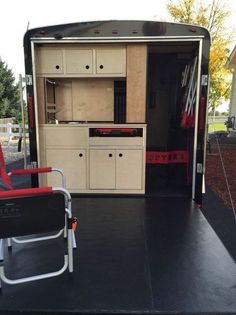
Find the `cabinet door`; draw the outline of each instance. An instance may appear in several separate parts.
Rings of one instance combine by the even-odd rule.
[[[65,52],[66,73],[69,74],[89,74],[93,73],[93,50],[91,49],[66,49]]]
[[[115,150],[103,149],[105,150],[99,149],[90,149],[90,189],[115,189]]]
[[[109,49],[104,49],[106,48],[102,49],[97,49],[96,52],[96,70],[97,74],[107,74],[124,75],[125,77],[126,71],[126,52],[125,48]]]
[[[74,191],[86,189],[86,151],[82,149],[83,150],[77,149],[46,149],[46,157],[47,165],[57,168],[62,169],[66,177],[66,188],[70,191]],[[55,186],[61,186],[60,175],[54,172],[48,175],[48,184]]]
[[[36,72],[40,74],[63,74],[64,71],[63,66],[63,52],[62,50],[54,49],[47,49],[43,48],[45,49],[40,49],[37,51],[36,68]]]
[[[117,150],[116,153],[116,189],[142,189],[143,163],[143,151],[141,150]]]

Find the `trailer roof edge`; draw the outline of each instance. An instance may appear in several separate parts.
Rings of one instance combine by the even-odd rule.
[[[110,37],[120,39],[130,37],[134,38],[147,37],[152,38],[159,37],[157,38],[169,37],[196,37],[200,36],[210,41],[210,34],[208,30],[202,26],[178,23],[157,21],[145,20],[146,21],[138,20],[105,20],[103,21],[94,21],[71,23],[40,27],[31,29],[26,32],[24,38],[24,43],[26,44],[33,39],[38,38],[66,39],[81,38],[108,38]]]

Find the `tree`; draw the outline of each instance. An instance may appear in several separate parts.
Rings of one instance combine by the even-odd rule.
[[[209,71],[211,76],[211,80],[209,98],[209,110],[212,110],[218,106],[221,98],[228,99],[230,94],[231,81],[230,78],[230,72],[225,66],[230,53],[229,46],[231,42],[232,34],[226,27],[226,23],[227,19],[230,15],[230,10],[226,8],[223,4],[216,0],[207,1],[203,3],[201,0],[176,0],[178,1],[168,0],[167,8],[174,20],[183,23],[199,25],[207,28],[211,35],[212,42],[210,54],[210,60]]]
[[[0,118],[14,117],[16,122],[19,122],[21,119],[20,96],[19,85],[14,83],[15,79],[12,72],[7,66],[0,58]]]

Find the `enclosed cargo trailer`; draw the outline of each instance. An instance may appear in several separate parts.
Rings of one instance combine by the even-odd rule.
[[[108,194],[187,195],[201,205],[204,169],[205,132],[208,90],[208,72],[210,41],[209,32],[202,27],[162,22],[146,21],[96,21],[44,27],[27,31],[24,40],[26,74],[27,80],[27,98],[29,115],[30,157],[32,166],[50,164],[63,168],[67,176],[67,186],[72,193]],[[34,186],[40,181],[54,184],[57,179],[50,177],[39,179],[35,177],[31,179]]]
[[[35,314],[41,313],[112,314],[116,313],[129,314],[205,313],[224,314],[235,311],[235,264],[193,200],[201,204],[204,169],[205,129],[207,101],[210,36],[207,30],[196,26],[148,21],[99,21],[45,27],[27,31],[25,38],[25,49],[30,136],[31,166],[47,163],[62,167],[66,171],[70,191],[88,194],[73,198],[73,212],[80,220],[78,249],[74,254],[74,268],[73,279],[62,277],[53,280],[4,288],[3,295],[0,301],[0,314],[10,313]],[[28,272],[33,268],[43,269],[36,257],[43,252],[39,244],[35,249],[31,248],[15,262],[15,255],[7,255],[8,263],[12,265],[12,276],[17,272]],[[51,257],[46,260],[48,267],[59,263],[57,252],[48,243],[47,248]],[[53,183],[55,178],[32,178],[33,185],[38,185],[38,180]],[[129,194],[142,194],[135,197]]]

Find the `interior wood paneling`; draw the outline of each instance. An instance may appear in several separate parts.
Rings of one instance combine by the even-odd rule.
[[[37,77],[36,83],[37,93],[37,102],[38,114],[38,118],[39,124],[44,124],[45,122],[45,82],[43,77]]]
[[[127,46],[127,123],[145,122],[146,95],[146,83],[147,61],[147,44],[133,44]]]
[[[92,121],[113,121],[114,117],[114,86],[113,79],[78,79],[72,81],[72,91],[73,113],[73,120]]]
[[[60,121],[64,121],[64,120],[68,121],[73,120],[72,109],[72,81],[70,80],[58,80],[55,87],[55,95],[56,109],[57,113],[56,114],[56,118]]]

